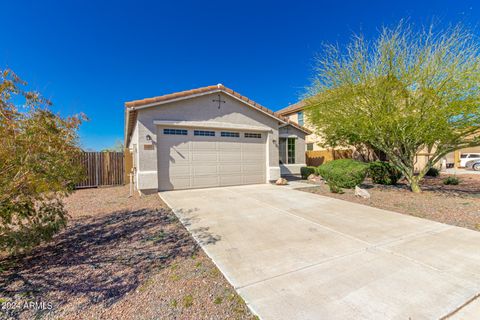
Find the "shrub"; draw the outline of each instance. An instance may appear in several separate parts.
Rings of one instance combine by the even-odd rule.
[[[461,182],[460,181],[457,177],[453,176],[450,176],[446,178],[443,181],[443,183],[446,185],[457,185]]]
[[[306,179],[312,174],[318,175],[317,174],[317,168],[313,166],[307,166],[305,167],[301,167],[300,171],[302,179]]]
[[[387,162],[376,161],[370,163],[368,169],[368,174],[374,183],[385,185],[395,185],[402,175],[400,171]]]
[[[77,130],[83,118],[75,116],[63,118],[48,109],[51,103],[35,92],[29,92],[24,89],[25,83],[9,70],[4,71],[0,70],[0,134],[2,145],[0,152],[0,251],[18,251],[32,247],[50,239],[67,224],[67,212],[61,200],[73,190],[75,183],[82,180],[82,171],[78,159],[79,151]]]
[[[440,172],[438,168],[433,167],[431,168],[427,171],[426,176],[436,177],[439,176]]]
[[[350,159],[340,159],[329,162],[318,167],[318,172],[330,187],[330,191],[336,193],[341,192],[341,188],[353,188],[363,182],[367,173],[368,164],[358,161]]]

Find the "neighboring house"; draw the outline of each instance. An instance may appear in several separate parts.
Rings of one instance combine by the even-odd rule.
[[[285,117],[294,122],[311,130],[313,129],[311,125],[309,125],[307,116],[304,111],[305,104],[303,100],[296,103],[288,106],[276,112],[281,116]],[[306,137],[306,151],[315,150],[327,150],[320,146],[322,139],[317,135],[312,133]]]
[[[125,144],[133,154],[134,179],[137,190],[146,191],[169,190],[263,183],[278,179],[281,174],[299,174],[301,166],[305,166],[305,137],[311,131],[220,84],[215,86],[211,86],[125,103]]]
[[[291,121],[293,121],[313,131],[313,127],[308,122],[308,118],[304,111],[305,103],[303,100],[288,106],[276,112],[281,116],[286,117]],[[458,150],[450,153],[445,156],[447,163],[455,167],[455,168],[464,166],[465,161],[462,161],[463,157],[468,153],[475,153],[480,154],[480,147],[472,147]],[[327,150],[319,145],[323,142],[320,136],[313,133],[306,136],[306,151],[313,150]],[[430,154],[425,151],[419,151],[416,156],[416,167],[423,167],[431,156]]]

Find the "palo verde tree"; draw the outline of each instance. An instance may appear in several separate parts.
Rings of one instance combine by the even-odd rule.
[[[19,249],[28,248],[50,238],[66,224],[67,214],[61,199],[72,190],[75,183],[81,179],[82,171],[75,161],[79,152],[77,130],[84,116],[76,116],[63,118],[49,110],[50,102],[37,93],[24,90],[26,84],[10,70],[0,70],[0,135],[1,139],[0,152],[0,250],[18,251]]]
[[[458,26],[435,32],[433,27],[415,32],[412,27],[402,22],[395,28],[383,28],[376,40],[369,42],[360,36],[355,36],[344,51],[336,46],[326,46],[324,54],[317,58],[316,76],[309,90],[306,108],[311,123],[329,146],[363,145],[384,152],[395,167],[406,177],[413,192],[421,192],[419,183],[429,169],[449,152],[462,148],[480,145],[480,55],[477,38],[463,27]],[[432,154],[426,164],[415,172],[416,154],[422,151]]]

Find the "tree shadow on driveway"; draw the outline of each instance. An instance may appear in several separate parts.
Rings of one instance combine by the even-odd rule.
[[[176,258],[191,256],[200,248],[169,209],[163,208],[158,209],[142,209],[131,211],[118,211],[99,217],[75,219],[71,221],[67,229],[55,237],[53,241],[24,255],[0,259],[0,290],[2,300],[15,301],[22,304],[26,301],[40,301],[53,303],[53,310],[36,311],[37,315],[47,312],[53,312],[65,304],[73,304],[78,311],[99,304],[110,306],[130,292],[135,291],[149,276],[172,263]],[[19,318],[23,312],[32,312],[20,309],[0,310],[1,317]]]

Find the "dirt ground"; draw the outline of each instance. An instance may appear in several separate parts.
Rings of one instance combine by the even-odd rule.
[[[21,256],[0,259],[0,319],[30,319],[34,318],[49,319],[254,319],[243,301],[193,239],[171,211],[156,195],[128,198],[128,188],[123,187],[78,190],[66,200],[66,206],[71,216],[68,227],[49,243]]]
[[[460,175],[456,177],[460,179],[460,185],[444,185],[443,181],[448,175],[443,174],[438,177],[426,177],[422,184],[423,193],[418,194],[412,193],[408,188],[404,181],[400,182],[397,186],[386,186],[374,184],[367,180],[361,187],[367,190],[372,195],[370,199],[359,198],[354,195],[354,190],[344,189],[344,194],[335,194],[330,192],[328,186],[324,183],[314,187],[300,189],[300,190],[363,204],[379,208],[398,212],[449,224],[480,231],[480,175]]]

